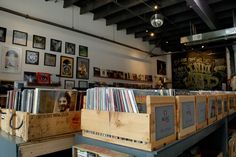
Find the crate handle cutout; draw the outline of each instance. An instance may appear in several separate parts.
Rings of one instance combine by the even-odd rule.
[[[21,122],[19,126],[17,127],[13,127],[12,124],[13,117],[16,116],[16,113],[13,113],[11,116],[9,123],[9,125],[13,130],[17,130],[21,128],[23,125],[23,119]]]

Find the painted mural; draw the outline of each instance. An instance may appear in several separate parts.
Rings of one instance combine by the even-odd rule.
[[[222,83],[226,83],[227,74],[226,61],[226,57],[225,52],[222,48],[221,50],[208,50],[203,52],[193,51],[188,53],[182,54],[176,54],[172,55],[172,76],[173,88],[177,89],[206,90],[221,90],[222,88]]]

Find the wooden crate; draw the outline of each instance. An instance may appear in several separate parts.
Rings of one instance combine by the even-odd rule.
[[[202,95],[197,95],[195,96],[196,112],[196,125],[197,129],[201,129],[206,127],[207,125],[207,106],[206,102],[207,104],[206,96]]]
[[[207,110],[208,118],[207,122],[208,120],[208,125],[212,124],[213,123],[217,120],[216,113],[216,99],[215,95],[207,95]]]
[[[223,104],[224,106],[223,95],[221,94],[217,94],[216,97],[216,114],[217,120],[219,120],[223,118]]]
[[[72,149],[72,157],[87,156],[91,156],[89,155],[96,157],[104,156],[105,157],[132,157],[131,155],[127,154],[112,150],[102,147],[95,146],[86,144],[78,144],[80,145],[73,146]]]
[[[228,114],[230,114],[234,113],[236,108],[236,104],[234,103],[236,103],[235,98],[235,94],[231,93],[233,94],[228,94],[228,104],[229,102],[228,109]]]
[[[26,141],[44,138],[54,136],[70,133],[72,133],[80,131],[80,122],[81,112],[66,112],[54,113],[36,114],[26,113],[28,112],[13,111],[7,110],[7,117],[4,124],[4,128],[3,130],[13,135],[23,138],[24,141]],[[12,114],[14,115],[12,118],[11,123],[10,121]],[[10,122],[12,127],[9,126]]]
[[[81,127],[83,136],[121,145],[135,148],[150,151],[163,146],[171,142],[176,140],[176,119],[175,98],[171,96],[147,96],[146,100],[147,104],[147,113],[136,113],[114,112],[100,111],[83,109],[81,117]]]
[[[194,133],[196,130],[196,114],[195,97],[193,96],[176,96],[177,115],[177,135],[178,139],[181,139],[185,137],[190,134]]]

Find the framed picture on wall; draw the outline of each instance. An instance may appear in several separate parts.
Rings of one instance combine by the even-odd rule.
[[[0,42],[5,42],[6,40],[6,35],[7,29],[3,27],[0,27]]]
[[[34,35],[33,36],[33,48],[41,49],[45,49],[46,45],[46,38],[42,36]]]
[[[27,46],[27,42],[28,34],[26,32],[16,31],[18,30],[13,30],[13,36],[12,43],[18,45]]]
[[[25,61],[26,64],[30,64],[37,65],[39,64],[39,52],[34,51],[26,50]]]
[[[51,51],[60,52],[61,52],[62,46],[62,41],[61,40],[51,39],[50,48]]]
[[[8,45],[0,45],[1,59],[1,61],[2,71],[12,73],[19,73],[21,71],[22,53],[22,49],[17,47],[13,47]]]
[[[88,88],[88,84],[89,86],[88,81],[79,81],[78,83],[78,87],[81,88]]]
[[[37,81],[36,72],[26,72],[25,70],[24,75],[24,81],[28,82],[29,83],[36,83]]]
[[[60,61],[60,76],[63,77],[73,78],[73,72],[74,58],[63,56],[61,56]]]
[[[75,86],[75,80],[65,80],[64,84],[64,88],[67,89],[73,89]]]
[[[75,55],[75,51],[76,45],[72,43],[66,42],[65,43],[65,54],[68,54]]]
[[[162,61],[158,60],[157,61],[157,74],[160,75],[166,75],[166,63]]]
[[[79,56],[86,57],[88,57],[88,47],[80,45],[79,46]]]
[[[56,55],[47,53],[45,53],[44,56],[44,65],[46,66],[50,66],[55,67],[56,65]]]
[[[77,62],[76,73],[76,77],[79,79],[89,79],[89,59],[85,58],[77,57]]]

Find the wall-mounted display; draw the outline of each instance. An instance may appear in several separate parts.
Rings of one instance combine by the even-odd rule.
[[[56,65],[56,55],[47,53],[45,53],[44,56],[44,65],[47,66],[51,66],[55,67]]]
[[[80,45],[79,46],[79,56],[86,57],[88,57],[88,47]]]
[[[75,51],[76,45],[72,43],[66,42],[65,43],[65,54],[68,54],[75,55]]]
[[[100,77],[100,68],[96,67],[93,68],[94,72],[94,76]]]
[[[1,70],[5,72],[14,73],[19,73],[21,70],[22,51],[22,49],[17,47],[14,47],[6,45],[0,45],[0,54],[2,55],[1,58]]]
[[[37,83],[40,84],[50,84],[50,74],[48,73],[37,72],[36,74],[37,78]]]
[[[79,81],[78,83],[78,87],[81,88],[88,88],[89,86],[88,81]]]
[[[166,75],[166,63],[162,61],[158,60],[157,61],[157,74],[160,75]]]
[[[41,49],[45,49],[46,45],[46,38],[42,36],[34,35],[33,36],[33,48]]]
[[[28,82],[29,83],[37,83],[37,79],[36,74],[35,72],[24,72],[24,81]]]
[[[63,77],[73,78],[73,72],[74,58],[63,56],[61,56],[60,61],[60,76]]]
[[[67,89],[73,89],[75,86],[75,80],[65,80],[64,84],[64,88]]]
[[[27,46],[27,42],[28,34],[26,32],[16,31],[18,30],[13,30],[13,36],[12,43],[15,44],[25,46]]]
[[[77,58],[77,62],[76,73],[76,77],[79,79],[89,79],[89,59],[78,57]]]
[[[7,29],[3,27],[0,27],[0,42],[5,42],[6,40],[6,35]]]
[[[60,52],[61,52],[62,46],[62,41],[61,40],[51,39],[50,48],[51,51]]]
[[[25,61],[26,64],[30,64],[37,65],[39,64],[39,52],[32,51],[28,50],[26,50]]]
[[[227,81],[227,72],[226,57],[225,48],[217,48],[219,49],[211,50],[206,50],[202,52],[198,51],[194,51],[182,54],[173,54],[172,57],[172,76],[174,76],[172,79],[173,84],[173,88],[179,89],[202,90],[222,90],[222,83],[226,83]]]

